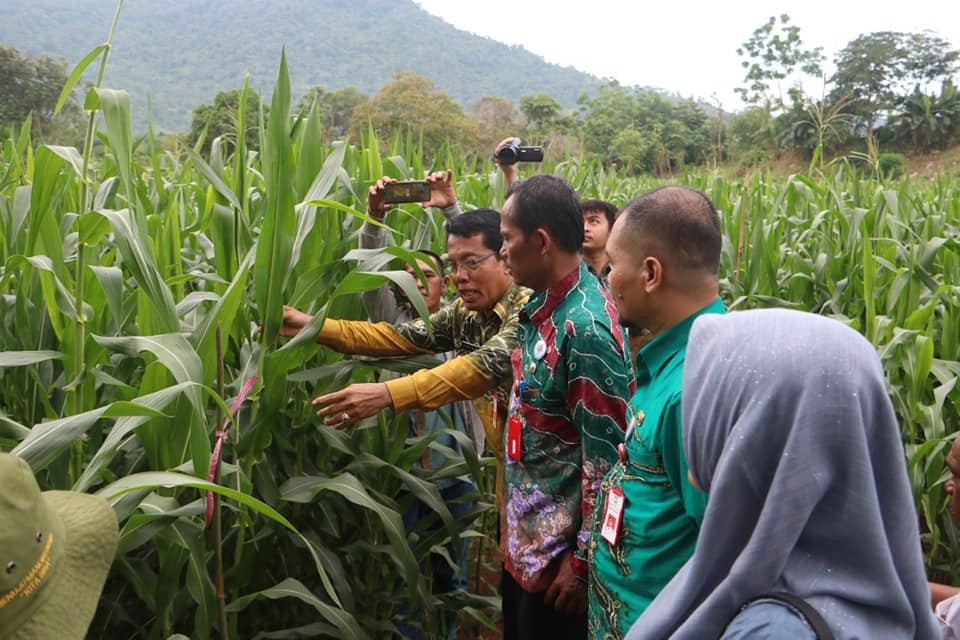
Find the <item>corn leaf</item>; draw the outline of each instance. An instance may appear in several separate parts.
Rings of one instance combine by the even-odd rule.
[[[145,232],[135,224],[129,209],[115,210],[102,209],[95,212],[109,220],[126,267],[144,292],[150,308],[143,313],[150,315],[153,325],[162,333],[172,333],[180,330],[172,293],[159,273],[149,240]]]
[[[228,610],[233,612],[243,610],[254,601],[261,598],[272,600],[290,597],[295,598],[311,606],[336,628],[339,637],[346,639],[361,639],[369,637],[359,626],[353,616],[343,610],[332,607],[319,599],[299,581],[293,578],[287,578],[273,587],[244,596],[230,603]]]
[[[58,99],[54,111],[54,115],[58,114],[65,104],[88,66],[95,60],[108,48],[108,44],[101,44],[96,47],[87,54],[74,68],[69,75]]]
[[[289,119],[290,97],[289,72],[288,74],[285,52],[281,55],[280,68],[272,99],[263,159],[267,197],[258,241],[254,271],[255,298],[262,319],[264,347],[274,341],[281,324],[284,286],[289,272],[293,241],[296,228],[293,159]]]
[[[62,353],[55,351],[44,351],[8,351],[0,352],[0,367],[15,367],[29,365],[53,359],[59,359],[63,357]]]

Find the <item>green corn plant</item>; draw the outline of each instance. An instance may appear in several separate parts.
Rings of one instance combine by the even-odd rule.
[[[418,477],[408,471],[431,441],[405,438],[406,416],[382,417],[347,435],[316,427],[308,399],[328,388],[371,378],[382,368],[422,364],[344,360],[306,342],[279,344],[274,337],[282,302],[341,317],[361,317],[357,292],[382,284],[385,276],[361,273],[372,267],[347,258],[360,222],[366,188],[385,165],[410,174],[397,158],[383,164],[377,149],[320,146],[315,113],[296,123],[285,117],[288,80],[282,59],[271,120],[262,123],[263,155],[214,143],[208,159],[191,150],[161,155],[150,131],[145,141],[132,137],[128,99],[122,91],[98,87],[87,105],[102,117],[104,152],[84,171],[76,149],[29,146],[29,125],[3,144],[0,224],[3,251],[0,344],[0,446],[27,458],[45,486],[98,492],[111,500],[123,525],[120,550],[91,634],[100,637],[250,637],[261,631],[363,638],[389,635],[397,602],[414,600],[410,612],[453,605],[453,599],[433,597],[419,567],[450,536],[469,535],[473,517],[454,522],[438,495],[434,479],[464,474],[482,477],[487,463],[465,444],[467,459],[450,451],[450,464]],[[210,455],[212,417],[226,408],[216,391],[216,327],[223,327],[225,394],[235,396],[243,382],[262,370],[265,382],[236,416],[237,439],[226,444],[221,486],[203,480]],[[226,624],[217,613],[212,573],[213,543],[203,531],[201,490],[222,494]],[[436,514],[432,537],[401,529],[400,516],[414,499],[425,502]],[[436,220],[424,229],[422,216],[403,211],[393,222],[397,239],[423,237],[439,248]],[[394,277],[413,296],[413,281],[406,275]],[[411,262],[415,254],[398,246],[394,255]],[[87,212],[81,206],[84,188],[92,194]],[[273,322],[273,328],[259,334],[256,327]],[[287,372],[318,372],[298,379]],[[85,349],[75,350],[78,334]]]
[[[358,144],[323,144],[317,110],[292,115],[286,58],[282,53],[268,117],[260,116],[261,154],[246,148],[243,113],[234,138],[163,153],[150,128],[144,137],[134,136],[126,93],[96,83],[86,102],[102,151],[32,144],[29,119],[0,143],[0,448],[26,457],[44,487],[95,492],[111,500],[122,526],[121,543],[90,637],[391,637],[401,609],[432,633],[436,610],[458,609],[462,621],[492,622],[497,605],[480,594],[433,594],[421,566],[449,540],[465,536],[490,542],[490,461],[463,440],[463,454],[443,450],[447,463],[428,472],[411,469],[433,440],[407,436],[408,416],[383,414],[344,432],[324,428],[313,414],[310,398],[353,382],[377,380],[384,370],[408,372],[425,365],[423,359],[346,358],[316,346],[312,340],[323,317],[363,319],[359,294],[389,281],[416,300],[414,280],[394,267],[414,262],[417,248],[444,249],[443,217],[413,205],[398,206],[386,217],[390,247],[373,253],[356,250],[368,187],[382,175],[415,180],[435,170],[452,170],[463,208],[501,207],[504,180],[489,158],[460,159],[452,148],[425,150],[416,132],[397,132],[381,145],[369,130]],[[703,190],[717,205],[722,226],[721,292],[730,309],[783,305],[834,317],[866,335],[878,350],[899,419],[931,576],[960,584],[957,530],[945,510],[943,457],[957,431],[960,328],[960,193],[955,180],[888,180],[835,163],[816,175],[775,180],[760,170],[745,180],[688,172],[676,181]],[[583,198],[600,197],[620,205],[663,182],[574,157],[520,168],[522,176],[549,171],[567,177]],[[454,520],[436,489],[438,479],[465,476],[478,482],[474,513]],[[206,480],[218,419],[254,375],[258,384],[231,420],[218,483]],[[295,340],[276,338],[283,303],[314,314],[317,320]],[[431,516],[412,531],[402,529],[402,515],[415,501],[428,505]],[[207,490],[219,495],[220,537],[205,531]],[[110,39],[79,62],[70,77],[74,86],[91,63],[105,64]],[[216,555],[222,556],[222,614],[213,575]]]

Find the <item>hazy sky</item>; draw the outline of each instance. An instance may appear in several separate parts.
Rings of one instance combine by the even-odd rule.
[[[424,9],[459,28],[511,44],[520,44],[550,62],[572,66],[601,77],[613,77],[623,84],[655,87],[708,100],[714,92],[722,99],[726,110],[742,107],[732,88],[740,85],[744,74],[736,49],[771,16],[786,13],[799,28],[805,45],[822,47],[830,70],[834,55],[859,34],[877,31],[913,31],[932,30],[956,47],[960,47],[960,3],[955,0],[902,2],[889,0],[859,1],[837,0],[809,0],[789,2],[750,0],[730,2],[694,0],[591,0],[580,2],[549,0],[416,0]],[[810,94],[819,95],[822,83],[810,81],[803,86]]]

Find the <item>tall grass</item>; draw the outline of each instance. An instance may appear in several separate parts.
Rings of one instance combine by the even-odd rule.
[[[322,146],[318,112],[291,119],[286,61],[282,55],[269,118],[260,122],[261,155],[245,149],[242,127],[233,140],[213,139],[208,157],[193,149],[163,153],[151,133],[138,139],[130,130],[130,103],[124,91],[96,86],[86,103],[103,145],[96,151],[31,144],[29,122],[2,142],[0,154],[0,447],[26,457],[45,487],[97,492],[111,501],[122,524],[120,547],[91,637],[140,637],[389,637],[399,602],[419,621],[424,610],[453,606],[480,620],[490,616],[490,601],[479,596],[433,595],[420,566],[451,537],[480,535],[473,518],[491,505],[483,500],[473,514],[456,522],[438,495],[436,479],[469,474],[483,485],[486,462],[465,442],[463,457],[447,450],[448,464],[429,472],[410,472],[431,439],[406,438],[406,417],[381,415],[345,432],[326,429],[314,418],[308,400],[324,390],[373,379],[385,368],[411,370],[418,362],[347,359],[313,345],[311,331],[286,343],[275,337],[283,302],[319,316],[364,318],[357,293],[385,281],[376,271],[394,256],[410,259],[408,248],[443,248],[442,217],[414,206],[397,208],[386,220],[395,248],[374,256],[355,251],[367,187],[381,175],[416,179],[435,169],[453,169],[464,208],[501,205],[503,181],[489,164],[478,172],[444,149],[431,160],[413,140],[397,135],[384,150],[370,134],[358,145]],[[829,173],[772,181],[760,172],[744,182],[706,174],[685,176],[681,181],[704,190],[719,207],[723,224],[722,293],[729,307],[790,306],[836,317],[865,334],[880,352],[903,433],[929,567],[940,579],[959,582],[957,530],[945,512],[943,455],[957,427],[960,253],[960,195],[955,179],[890,181],[856,174],[841,165]],[[553,171],[570,179],[583,198],[602,197],[621,205],[660,181],[632,178],[574,159],[524,171]],[[206,480],[218,415],[230,415],[226,405],[255,374],[259,381],[229,428],[219,484]],[[400,516],[414,500],[426,503],[435,515],[414,532],[404,532]],[[205,531],[206,490],[221,496],[222,539]],[[223,557],[223,594],[213,578],[215,551]],[[218,598],[226,604],[226,624],[217,613]]]

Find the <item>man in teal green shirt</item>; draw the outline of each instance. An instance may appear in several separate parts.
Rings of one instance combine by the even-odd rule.
[[[689,330],[698,315],[724,312],[718,281],[721,235],[717,211],[704,193],[685,187],[669,186],[652,191],[630,202],[620,213],[605,248],[611,263],[609,287],[624,325],[649,331],[650,339],[636,357],[636,391],[630,402],[625,443],[619,450],[619,460],[605,476],[599,488],[589,545],[588,606],[589,637],[594,640],[619,640],[693,552],[707,497],[689,483],[682,445],[680,403],[683,364]]]

